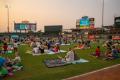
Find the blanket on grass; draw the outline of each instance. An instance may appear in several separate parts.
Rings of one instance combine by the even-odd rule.
[[[67,52],[68,51],[63,50],[57,51],[59,52],[52,52],[54,51],[46,50],[48,51],[44,51],[48,54],[55,54]]]
[[[45,50],[45,51],[46,52],[42,54],[56,54],[67,52],[68,51],[63,50],[57,51],[59,52],[54,52],[49,50]],[[32,54],[33,56],[37,56],[42,55],[41,53],[35,54],[31,51],[29,51],[29,50],[25,52],[28,54]]]
[[[56,67],[63,66],[70,64],[77,64],[89,62],[88,60],[82,59],[76,60],[72,62],[68,62],[64,61],[61,59],[53,59],[49,60],[45,60],[45,62],[44,62],[47,67],[50,68]]]
[[[66,45],[71,45],[69,44],[60,44],[64,46],[64,45],[68,46]]]

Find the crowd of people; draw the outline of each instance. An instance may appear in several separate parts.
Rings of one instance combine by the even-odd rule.
[[[17,40],[12,40],[10,41],[6,38],[2,40],[0,40],[0,78],[2,78],[8,76],[13,76],[14,75],[14,71],[15,72],[22,69],[23,67],[21,60],[20,53],[19,55],[18,47],[19,45]],[[10,54],[14,55],[14,57],[6,56],[3,55],[9,55]]]
[[[110,60],[114,59],[119,58],[120,48],[119,47],[119,43],[115,43],[112,41],[106,41],[103,46],[105,48],[106,48],[105,52],[102,52],[99,45],[98,47],[97,45],[96,51],[95,49],[95,54],[92,54],[97,57],[97,58],[103,56],[105,60]]]
[[[77,39],[73,40],[75,39],[70,39],[66,37],[64,39],[63,37],[59,38],[60,37],[56,38],[46,38],[32,37],[28,37],[30,38],[26,38],[23,42],[22,40],[22,43],[28,44],[32,49],[33,54],[43,54],[49,51],[51,51],[57,53],[59,52],[62,44],[73,44],[77,46],[70,47],[69,46],[68,51],[64,57],[58,56],[59,59],[61,59],[66,62],[72,62],[81,58],[75,53],[76,48],[77,49],[90,49],[92,48],[91,43],[96,41],[84,40]],[[0,62],[0,76],[13,75],[13,72],[17,70],[20,70],[24,67],[21,64],[21,56],[20,58],[18,47],[20,43],[16,39],[8,41],[9,40],[4,39],[2,40],[0,40],[0,55],[1,53]],[[105,51],[102,51],[100,47],[101,47],[101,45],[97,46],[94,53],[91,55],[93,55],[98,58],[100,57],[104,57],[105,60],[110,60],[119,58],[120,49],[119,47],[119,43],[115,43],[112,41],[109,41],[105,42],[103,47],[106,48]],[[2,57],[2,53],[3,54],[9,53],[7,52],[11,50],[15,54],[15,58],[13,59],[12,59],[8,57]],[[5,72],[7,73],[2,73],[2,71]],[[8,45],[11,44],[11,46]]]

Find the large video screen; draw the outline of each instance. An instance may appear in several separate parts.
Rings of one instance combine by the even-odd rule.
[[[15,23],[14,26],[14,30],[29,30],[36,31],[36,24],[29,24],[19,23]]]
[[[80,21],[80,28],[89,28],[90,22],[88,17],[86,16],[85,16],[81,18]]]
[[[87,16],[83,16],[80,20],[79,22],[80,29],[83,29],[94,28],[94,18],[90,18]],[[78,24],[79,23],[76,24],[77,26]]]

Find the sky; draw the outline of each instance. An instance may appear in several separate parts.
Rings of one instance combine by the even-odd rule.
[[[103,0],[0,0],[0,32],[6,32],[7,30],[7,10],[5,7],[6,4],[9,5],[9,11],[10,15],[9,19],[10,27],[10,31],[14,31],[14,21],[16,22],[20,22],[26,20],[30,21],[31,22],[36,22],[37,24],[37,30],[43,30],[45,25],[63,25],[64,30],[65,29],[76,28],[76,19],[80,19],[83,16],[87,16],[96,18],[95,19],[95,27],[101,27],[102,21],[102,2]],[[120,16],[120,0],[104,0],[104,4],[105,4],[104,9],[104,25],[113,25],[114,23],[114,17],[116,16]]]

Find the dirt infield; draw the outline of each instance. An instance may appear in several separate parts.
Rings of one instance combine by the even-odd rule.
[[[120,80],[120,64],[118,65],[117,65],[110,67],[106,68],[96,71],[91,72],[87,74],[85,74],[78,76],[72,77],[64,80]]]

